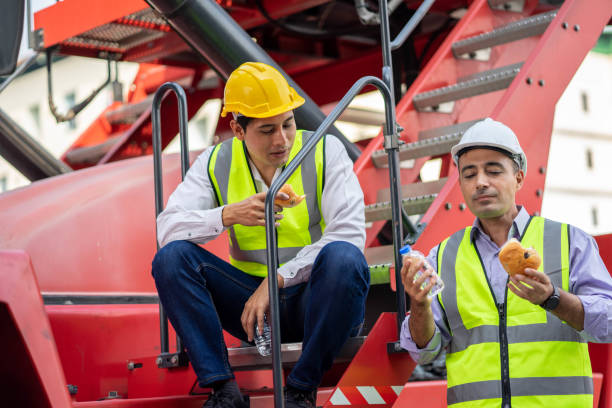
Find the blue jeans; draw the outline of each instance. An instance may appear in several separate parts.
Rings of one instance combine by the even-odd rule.
[[[187,241],[174,241],[163,247],[154,258],[152,271],[160,298],[170,321],[183,340],[193,367],[201,386],[206,386],[218,381],[234,378],[228,359],[227,349],[223,339],[222,328],[238,339],[247,341],[247,337],[241,325],[240,319],[245,303],[264,279],[246,274],[197,245]],[[318,386],[324,372],[331,367],[333,360],[347,339],[358,334],[363,324],[366,298],[369,287],[369,268],[361,251],[352,244],[345,242],[333,242],[326,245],[317,256],[308,282],[279,290],[280,308],[281,342],[303,342],[301,357],[288,377],[287,384],[302,390],[311,390]]]

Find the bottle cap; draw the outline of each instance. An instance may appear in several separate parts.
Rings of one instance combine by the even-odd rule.
[[[408,253],[412,250],[410,245],[408,244],[407,244],[400,248],[399,253],[402,255],[404,255]]]

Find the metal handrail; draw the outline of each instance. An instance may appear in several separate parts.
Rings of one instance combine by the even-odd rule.
[[[391,50],[395,50],[401,46],[406,40],[421,21],[435,0],[425,0],[419,7],[411,17],[410,19],[398,34],[395,39],[391,41],[390,46]]]
[[[174,91],[178,101],[179,124],[181,168],[182,179],[183,181],[189,168],[189,156],[187,128],[188,121],[187,106],[187,98],[183,88],[175,82],[166,82],[159,87],[154,96],[152,104],[152,126],[153,132],[152,139],[153,151],[156,219],[163,210],[164,206],[163,199],[163,190],[161,150],[161,104],[163,99],[167,92]],[[158,367],[174,367],[185,364],[186,360],[181,339],[177,333],[176,342],[177,354],[169,354],[168,326],[167,316],[160,301],[159,305],[160,327],[160,348],[161,353],[157,360]],[[156,240],[157,250],[159,250],[159,244],[156,222]]]
[[[367,85],[374,85],[381,93],[385,103],[385,135],[393,134],[395,129],[394,112],[395,107],[388,86],[380,79],[373,76],[366,76],[358,80],[350,89],[307,141],[295,157],[272,184],[269,189],[265,201],[265,214],[267,249],[268,283],[270,302],[270,315],[272,354],[273,360],[273,381],[275,396],[275,408],[284,407],[282,387],[281,349],[280,336],[280,323],[278,307],[278,293],[277,270],[278,249],[276,243],[276,230],[274,226],[274,198],[285,183],[306,157],[312,150],[357,94]]]

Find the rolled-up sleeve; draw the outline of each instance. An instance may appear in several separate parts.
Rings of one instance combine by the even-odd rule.
[[[584,329],[581,335],[587,340],[593,342],[612,342],[612,279],[599,254],[598,246],[592,237],[578,228],[571,226],[570,231],[570,292],[579,297],[584,309]]]
[[[446,346],[450,343],[451,337],[444,316],[444,312],[436,296],[432,301],[431,306],[434,322],[435,323],[434,334],[426,346],[420,349],[413,340],[409,325],[410,315],[407,315],[401,327],[400,344],[403,348],[409,352],[414,361],[420,364],[427,364],[435,360]],[[427,260],[432,267],[437,273],[437,255],[438,245],[429,252]]]

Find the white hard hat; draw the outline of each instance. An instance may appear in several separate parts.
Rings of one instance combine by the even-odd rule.
[[[522,149],[514,132],[507,126],[490,118],[487,118],[476,123],[466,130],[459,143],[451,148],[451,154],[456,165],[458,165],[459,153],[468,148],[475,147],[491,148],[508,154],[518,165],[521,170],[526,174],[527,170],[527,159]]]

